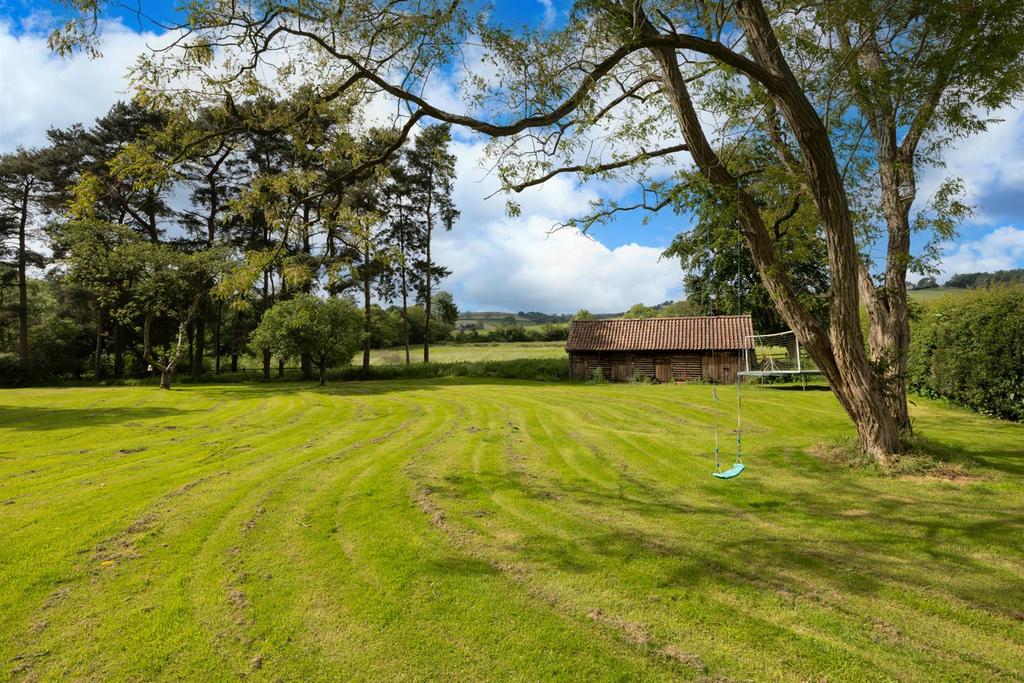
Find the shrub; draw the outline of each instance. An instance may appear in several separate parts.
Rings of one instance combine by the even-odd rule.
[[[0,353],[0,386],[12,387],[29,386],[44,384],[53,380],[55,374],[43,363],[30,360],[28,366],[22,366],[17,355],[9,353]]]
[[[1024,420],[1024,289],[1020,285],[975,290],[957,297],[945,297],[926,306],[913,323],[911,348],[908,360],[908,388],[927,396],[946,398],[984,413],[1015,420]]]

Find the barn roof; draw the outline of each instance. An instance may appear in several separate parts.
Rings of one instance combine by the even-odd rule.
[[[566,351],[685,351],[730,350],[751,347],[752,324],[750,315],[732,316],[670,317],[639,319],[596,320],[577,320],[572,323],[566,347]]]

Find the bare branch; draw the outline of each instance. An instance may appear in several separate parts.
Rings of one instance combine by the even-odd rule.
[[[557,168],[539,177],[513,185],[509,189],[519,193],[526,189],[543,183],[555,176],[566,173],[580,173],[588,176],[621,168],[651,159],[688,150],[687,144],[678,144],[652,152],[642,152],[637,155],[619,161],[596,165],[575,165]]]

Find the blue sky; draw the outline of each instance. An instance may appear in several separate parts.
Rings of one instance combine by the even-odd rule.
[[[548,235],[553,224],[581,214],[587,202],[609,188],[597,186],[580,187],[564,177],[515,198],[523,205],[523,215],[513,220],[504,214],[504,197],[484,198],[496,188],[483,167],[483,140],[457,132],[456,152],[460,158],[456,198],[464,214],[452,233],[441,236],[435,253],[454,272],[447,284],[463,309],[573,311],[583,306],[598,311],[621,310],[638,300],[651,304],[682,295],[679,265],[658,259],[660,252],[689,222],[689,217],[663,213],[641,226],[641,214],[626,214],[614,223],[596,228],[589,239],[565,230]],[[43,143],[46,128],[87,122],[104,113],[114,101],[128,97],[123,73],[159,30],[128,12],[120,12],[119,23],[105,27],[103,59],[93,62],[80,55],[63,61],[48,53],[44,37],[64,8],[57,3],[0,0],[0,151]],[[995,113],[1004,120],[985,133],[948,150],[946,172],[962,176],[979,211],[961,229],[959,238],[945,246],[942,278],[957,272],[1024,267],[1024,117],[1019,108]],[[494,20],[507,24],[559,22],[564,4],[552,0],[497,1],[494,5]],[[164,17],[172,3],[148,0],[140,7],[150,16]],[[941,177],[938,172],[926,174],[919,184],[923,196]]]

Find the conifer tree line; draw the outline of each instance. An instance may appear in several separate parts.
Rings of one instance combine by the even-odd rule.
[[[285,100],[257,99],[244,106],[259,111],[263,126],[230,125],[241,113],[232,107],[175,116],[135,102],[119,103],[94,123],[49,130],[47,146],[0,155],[0,370],[10,382],[66,377],[121,378],[161,374],[161,386],[169,386],[176,373],[199,379],[204,375],[238,371],[240,359],[253,359],[268,380],[296,360],[304,378],[323,377],[326,364],[344,363],[361,349],[364,374],[369,372],[371,347],[404,346],[404,363],[419,355],[428,361],[430,344],[451,335],[457,313],[452,296],[438,287],[450,271],[436,261],[433,242],[439,232],[451,230],[459,213],[452,200],[455,166],[449,125],[424,126],[413,140],[395,130],[362,127],[353,112],[340,105],[297,118],[301,96]],[[295,342],[300,322],[310,315],[323,317],[330,353],[315,341]],[[267,320],[279,329],[254,334],[270,309],[304,296],[302,301]],[[362,159],[385,152],[389,161],[358,171]],[[322,315],[316,309],[336,300],[332,313]]]

